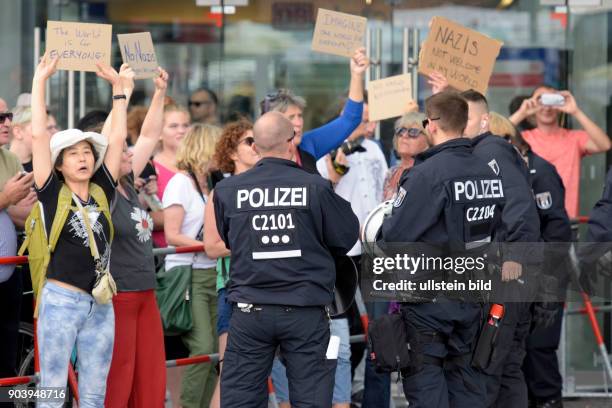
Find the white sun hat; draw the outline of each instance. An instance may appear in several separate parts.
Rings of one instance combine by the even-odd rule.
[[[68,129],[56,133],[52,136],[50,144],[52,164],[55,165],[57,159],[61,151],[82,141],[87,141],[91,143],[96,151],[98,158],[94,166],[94,172],[102,165],[108,144],[106,137],[96,132],[84,132],[78,129]]]

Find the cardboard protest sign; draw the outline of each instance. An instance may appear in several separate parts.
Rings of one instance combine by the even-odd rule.
[[[129,64],[135,74],[135,79],[139,79],[152,78],[158,76],[158,64],[150,32],[141,32],[143,33],[119,34],[117,35],[123,62]]]
[[[111,61],[112,25],[68,22],[60,21],[47,21],[46,51],[51,58],[59,57],[58,69],[62,70],[85,71],[97,71],[96,63],[100,62],[110,65]]]
[[[364,45],[367,26],[367,19],[363,17],[319,8],[312,41],[312,50],[318,52],[342,56],[351,58],[356,50]]]
[[[434,71],[438,71],[447,78],[449,85],[461,91],[473,89],[485,94],[488,87],[488,83],[494,67],[495,62],[503,43],[482,34],[441,17],[433,17],[430,32],[422,47],[419,60],[419,72],[423,74],[428,75]]]
[[[412,83],[410,74],[403,74],[369,82],[367,87],[368,93],[369,121],[376,121],[386,119],[403,115],[406,111],[407,104],[412,98],[412,91],[411,89]]]

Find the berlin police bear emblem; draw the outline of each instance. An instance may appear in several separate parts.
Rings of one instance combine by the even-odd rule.
[[[552,205],[552,197],[549,191],[548,191],[536,194],[535,199],[536,197],[536,203],[539,209],[544,210],[550,209]]]

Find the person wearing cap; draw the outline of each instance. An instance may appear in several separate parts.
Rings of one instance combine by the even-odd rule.
[[[277,346],[287,366],[291,406],[297,407],[331,407],[338,350],[337,337],[327,353],[330,340],[329,321],[326,306],[332,304],[335,278],[334,256],[344,256],[354,244],[358,236],[359,223],[348,202],[334,193],[329,182],[305,171],[292,161],[294,132],[291,123],[280,112],[268,112],[254,124],[254,147],[262,158],[251,170],[225,179],[216,184],[213,202],[217,229],[231,255],[231,269],[226,299],[234,305],[230,322],[221,380],[221,407],[261,407],[267,404],[267,381]]]
[[[45,55],[36,68],[32,88],[32,131],[33,171],[37,195],[42,207],[47,234],[55,217],[61,187],[66,186],[73,194],[73,200],[77,208],[71,207],[51,257],[40,299],[37,332],[40,360],[40,388],[65,387],[70,359],[75,345],[78,357],[80,407],[104,407],[106,381],[111,361],[114,337],[114,313],[112,303],[98,304],[91,295],[96,279],[96,270],[107,267],[110,255],[111,225],[100,203],[93,198],[90,189],[94,183],[102,190],[107,202],[112,201],[120,172],[123,147],[127,134],[126,124],[127,106],[123,83],[135,74],[125,63],[119,75],[113,68],[99,63],[97,75],[111,84],[113,93],[112,127],[108,140],[101,134],[70,129],[49,136],[45,103],[45,83],[56,70],[58,59]],[[39,407],[51,407],[64,405],[56,402],[39,402]],[[93,255],[97,248],[101,264],[98,268]]]

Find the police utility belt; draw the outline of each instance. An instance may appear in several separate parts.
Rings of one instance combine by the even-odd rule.
[[[233,305],[239,311],[243,313],[259,312],[270,309],[281,309],[287,312],[297,310],[312,309],[312,308],[324,310],[328,313],[329,317],[329,311],[327,306],[301,306],[289,305],[267,304],[255,304],[238,302]]]

